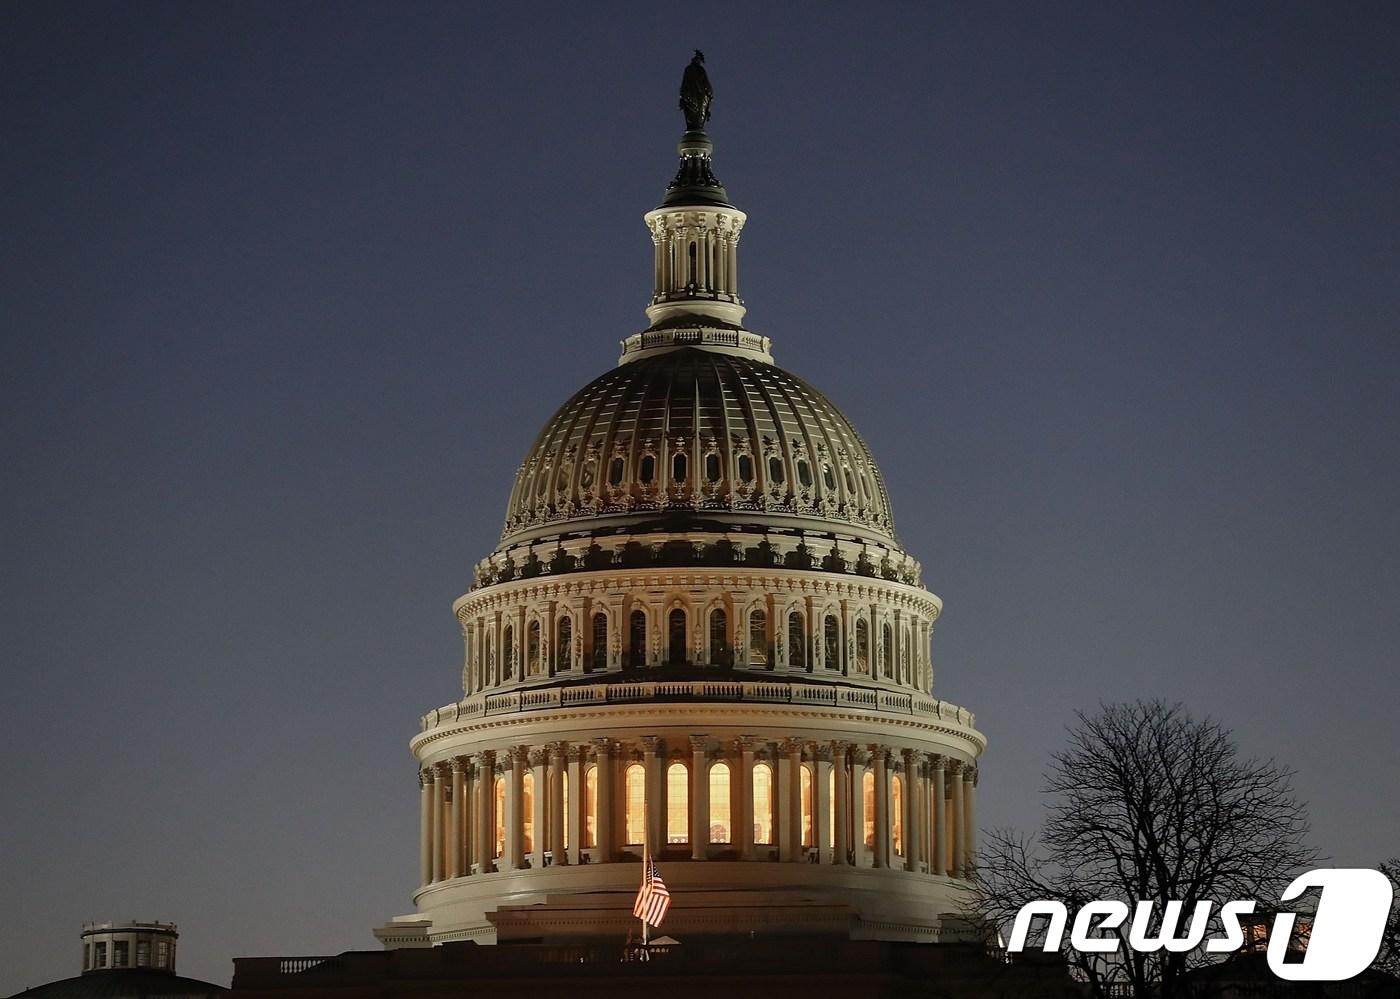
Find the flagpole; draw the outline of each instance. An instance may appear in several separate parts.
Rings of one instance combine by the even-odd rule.
[[[649,820],[649,815],[644,815],[644,852],[642,860],[642,881],[645,886],[649,862]],[[642,930],[642,947],[647,948],[649,941],[649,928],[644,914],[641,918]]]

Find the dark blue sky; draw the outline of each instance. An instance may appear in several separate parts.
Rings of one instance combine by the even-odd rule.
[[[226,982],[232,956],[371,948],[370,927],[408,909],[416,877],[417,789],[407,742],[421,713],[459,695],[460,637],[449,607],[498,535],[513,469],[554,406],[615,361],[618,339],[643,327],[652,251],[642,220],[673,172],[678,78],[693,46],[704,48],[715,87],[716,170],[749,219],[740,256],[751,327],[774,337],[777,361],[823,388],[866,436],[888,478],[900,535],[947,606],[934,645],[939,695],[971,707],[989,738],[979,814],[986,824],[1036,825],[1041,770],[1076,708],[1138,695],[1174,698],[1233,727],[1244,750],[1296,766],[1318,847],[1342,864],[1369,865],[1400,851],[1400,567],[1400,18],[1394,5],[1176,4],[1149,10],[1077,5],[623,5],[29,4],[0,6],[0,621],[5,695],[0,707],[0,994],[76,972],[83,919],[153,917],[180,922],[183,973]]]

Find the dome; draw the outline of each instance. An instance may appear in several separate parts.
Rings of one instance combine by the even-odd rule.
[[[723,530],[742,525],[765,524],[840,533],[893,544],[893,522],[884,483],[867,445],[841,411],[809,383],[753,354],[720,352],[706,347],[676,346],[623,364],[594,379],[559,408],[541,431],[517,472],[508,507],[501,548],[553,534],[607,530],[625,526],[643,530],[648,523],[711,522]]]

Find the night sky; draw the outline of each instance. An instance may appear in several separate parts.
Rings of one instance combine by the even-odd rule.
[[[83,920],[138,918],[179,922],[182,974],[227,983],[233,956],[374,949],[370,928],[410,908],[417,877],[418,789],[408,743],[422,712],[460,697],[461,635],[449,608],[498,537],[513,472],[556,405],[616,360],[619,339],[644,327],[653,249],[640,216],[661,200],[682,126],[674,95],[692,48],[703,48],[714,85],[715,169],[749,219],[739,257],[750,328],[773,337],[777,362],[825,390],[868,440],[888,480],[900,537],[946,605],[934,642],[937,695],[972,708],[989,740],[978,804],[984,825],[1036,826],[1042,769],[1076,710],[1106,699],[1163,696],[1233,727],[1243,751],[1294,766],[1319,849],[1341,865],[1370,866],[1400,850],[1400,20],[1396,4],[1014,5],[794,5],[76,4],[29,2],[0,6],[0,659],[0,994],[77,973]]]

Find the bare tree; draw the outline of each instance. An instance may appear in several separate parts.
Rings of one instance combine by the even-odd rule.
[[[1393,857],[1379,865],[1378,869],[1389,878],[1396,892],[1379,953],[1373,966],[1394,975],[1400,976],[1400,857]]]
[[[1316,859],[1306,840],[1305,807],[1294,797],[1291,772],[1271,760],[1243,759],[1229,732],[1213,720],[1195,720],[1181,706],[1152,701],[1100,706],[1096,715],[1078,714],[1066,749],[1054,754],[1047,776],[1048,815],[1038,842],[1004,829],[989,835],[978,860],[979,900],[988,919],[1007,927],[1023,904],[1033,900],[1059,900],[1073,914],[1089,900],[1121,900],[1133,914],[1139,902],[1154,902],[1154,933],[1160,930],[1165,903],[1183,901],[1183,920],[1190,920],[1198,902],[1214,901],[1213,916],[1224,902],[1235,899],[1275,899],[1292,874]],[[1165,999],[1184,994],[1184,975],[1206,960],[1203,947],[1189,953],[1137,953],[1126,946],[1131,919],[1103,935],[1119,937],[1117,952],[1084,954],[1067,949],[1066,956],[1099,997],[1146,996]]]

